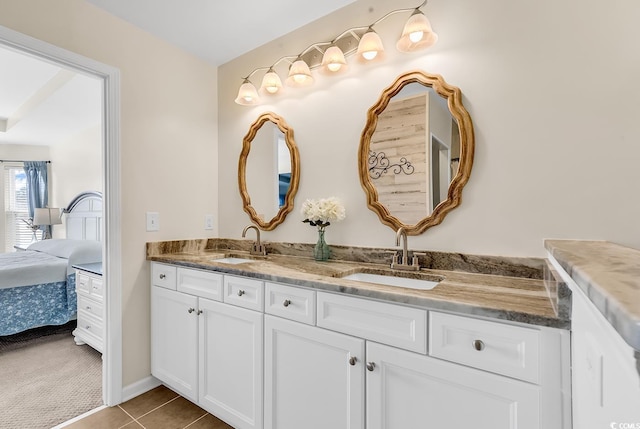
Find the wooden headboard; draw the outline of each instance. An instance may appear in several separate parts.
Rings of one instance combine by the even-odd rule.
[[[66,238],[71,239],[98,241],[102,241],[102,193],[95,191],[84,192],[76,196],[64,210],[65,216],[66,234]]]

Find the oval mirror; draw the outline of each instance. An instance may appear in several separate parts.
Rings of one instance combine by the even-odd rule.
[[[289,127],[283,118],[272,112],[268,112],[259,116],[257,120],[253,123],[243,140],[243,147],[239,159],[238,180],[244,210],[258,227],[263,230],[272,230],[283,221],[294,206],[294,198],[297,191],[299,179],[299,157],[293,134],[293,129]]]
[[[473,128],[470,116],[462,104],[460,89],[447,84],[441,76],[418,71],[414,71],[402,75],[390,86],[384,90],[376,104],[369,109],[366,124],[361,137],[359,152],[359,174],[361,183],[367,195],[367,204],[379,217],[382,222],[396,230],[402,226],[410,236],[420,234],[427,229],[440,223],[448,212],[460,204],[462,189],[468,180],[473,162],[474,142]]]

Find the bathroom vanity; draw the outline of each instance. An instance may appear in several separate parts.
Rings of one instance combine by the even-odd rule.
[[[437,270],[422,270],[418,273],[396,273],[379,264],[339,261],[320,263],[308,258],[280,254],[254,258],[241,252],[189,249],[174,244],[172,253],[148,252],[151,262],[152,338],[152,374],[171,388],[236,428],[296,429],[301,428],[408,428],[412,427],[539,428],[570,428],[570,346],[567,296],[563,295],[563,283],[550,290],[544,280]],[[344,279],[355,272],[439,280],[433,289],[425,290]]]

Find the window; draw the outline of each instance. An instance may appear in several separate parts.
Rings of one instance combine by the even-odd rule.
[[[31,242],[34,235],[31,229],[25,222],[29,217],[28,210],[26,175],[22,164],[16,163],[5,163],[3,174],[4,182],[5,238],[4,242],[5,252],[12,251],[14,245],[28,246]]]

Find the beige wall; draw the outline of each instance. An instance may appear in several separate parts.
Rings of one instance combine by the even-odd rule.
[[[96,191],[103,192],[103,173],[101,125],[96,125],[80,132],[65,141],[57,143],[50,148],[51,159],[52,163],[51,170],[51,179],[53,184],[49,207],[66,207],[76,195],[82,192],[89,191]],[[64,224],[53,227],[53,238],[65,238],[65,229]]]
[[[217,205],[217,72],[215,68],[127,23],[81,0],[0,0],[0,25],[118,68],[121,73],[121,147],[122,202],[121,221],[122,226],[123,312],[123,385],[127,385],[150,375],[149,346],[149,281],[148,264],[145,259],[145,242],[158,240],[212,236],[217,234],[217,221],[213,231],[204,231],[204,214],[212,214],[218,220]],[[145,211],[160,212],[161,231],[154,233],[145,232]]]
[[[394,8],[416,6],[416,1],[370,0],[356,3],[222,66],[219,70],[219,131],[220,181],[220,200],[226,202],[221,212],[220,229],[222,236],[240,238],[242,227],[249,223],[233,180],[243,135],[260,113],[270,110],[284,117],[294,130],[301,157],[301,178],[295,209],[275,231],[264,233],[263,240],[315,242],[316,232],[301,222],[299,207],[305,199],[336,195],[346,202],[347,219],[328,228],[326,238],[330,244],[394,246],[394,232],[380,223],[376,215],[369,210],[357,174],[357,151],[368,108],[374,104],[382,90],[403,72],[418,69],[440,74],[451,84],[462,89],[464,104],[474,120],[477,146],[472,174],[463,194],[462,205],[446,217],[443,223],[408,241],[411,248],[495,255],[544,256],[543,238],[604,239],[639,248],[640,184],[640,129],[638,116],[640,57],[636,54],[640,31],[634,18],[640,15],[640,1],[617,0],[605,6],[596,0],[560,2],[553,0],[526,2],[460,0],[431,2],[424,8],[440,38],[437,45],[421,54],[398,54],[393,46],[406,16],[395,16],[375,27],[385,42],[387,59],[377,65],[358,65],[350,58],[351,70],[340,78],[316,74],[316,84],[309,89],[287,89],[287,95],[255,107],[237,106],[233,101],[242,78],[256,67],[267,66],[280,57],[298,53],[312,43],[330,39],[350,26],[366,25]],[[261,74],[257,74],[254,83],[260,84]]]

